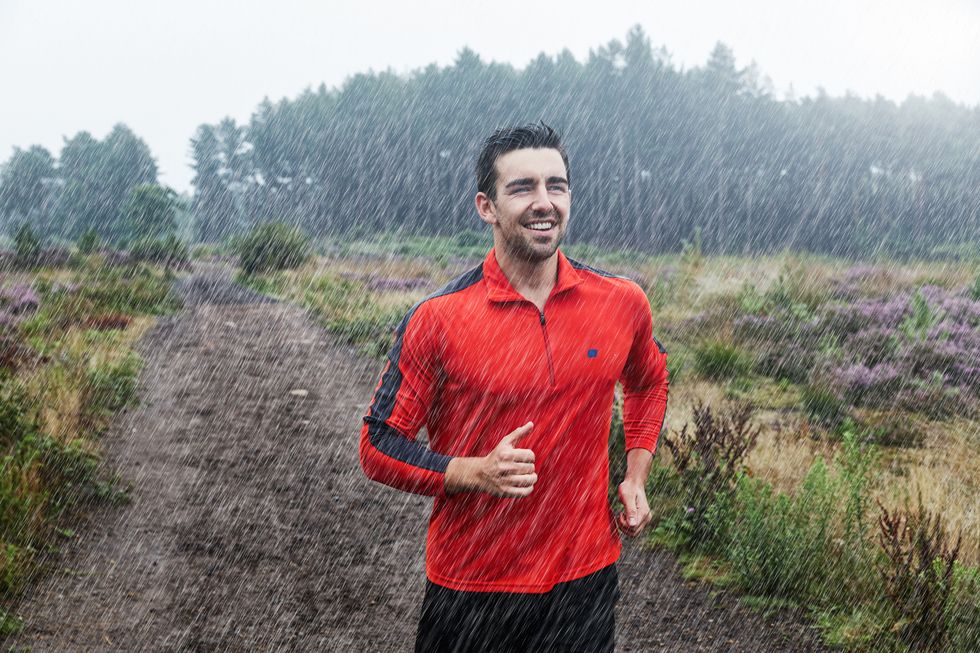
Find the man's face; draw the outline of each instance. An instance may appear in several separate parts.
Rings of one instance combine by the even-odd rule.
[[[554,255],[565,234],[570,210],[570,193],[565,166],[560,153],[554,149],[527,149],[512,150],[497,159],[496,200],[490,200],[480,193],[476,200],[482,218],[494,226],[496,246],[505,248],[511,257],[534,262],[543,261]]]

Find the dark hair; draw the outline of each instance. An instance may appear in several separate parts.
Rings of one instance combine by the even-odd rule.
[[[490,199],[495,200],[495,185],[497,180],[496,161],[499,157],[511,151],[526,148],[539,148],[556,149],[560,153],[566,169],[566,177],[570,182],[570,172],[567,154],[558,133],[542,121],[537,124],[530,123],[517,127],[510,127],[498,129],[485,140],[477,161],[476,170],[477,190],[487,195]]]

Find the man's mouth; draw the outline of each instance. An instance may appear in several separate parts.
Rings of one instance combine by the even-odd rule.
[[[552,231],[557,226],[557,222],[550,220],[540,220],[528,223],[523,226],[528,229],[539,233],[546,234]]]

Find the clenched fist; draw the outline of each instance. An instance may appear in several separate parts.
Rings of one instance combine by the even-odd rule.
[[[501,498],[520,498],[530,495],[538,478],[535,469],[535,458],[533,450],[517,448],[517,444],[533,430],[533,423],[529,422],[506,435],[488,456],[467,458],[453,458],[446,469],[444,482],[447,494],[469,491],[481,491]]]

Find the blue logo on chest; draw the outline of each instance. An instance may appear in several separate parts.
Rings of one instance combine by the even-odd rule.
[[[598,349],[588,349],[587,355],[589,358],[593,358],[597,357],[598,351]]]

